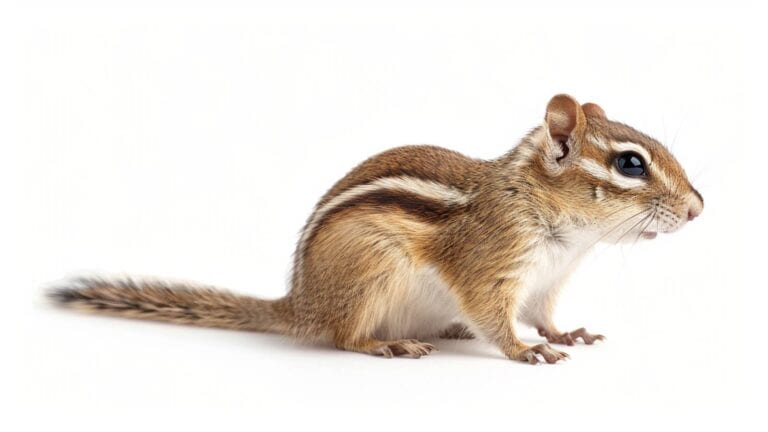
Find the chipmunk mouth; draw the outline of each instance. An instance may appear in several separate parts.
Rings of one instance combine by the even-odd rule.
[[[642,238],[647,239],[653,239],[657,237],[658,233],[654,231],[643,231],[641,234]]]

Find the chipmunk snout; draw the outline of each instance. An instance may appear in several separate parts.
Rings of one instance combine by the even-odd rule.
[[[688,222],[693,220],[700,215],[703,210],[703,198],[699,192],[695,189],[691,188],[692,190],[690,202],[687,214]]]

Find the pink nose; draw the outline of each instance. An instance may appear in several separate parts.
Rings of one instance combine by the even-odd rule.
[[[689,208],[688,213],[688,221],[691,221],[700,215],[701,211],[701,210],[693,208]]]
[[[696,197],[698,202],[692,203],[689,204],[688,217],[688,221],[691,221],[700,215],[703,209],[704,202],[702,196],[696,189],[691,186],[692,193]]]

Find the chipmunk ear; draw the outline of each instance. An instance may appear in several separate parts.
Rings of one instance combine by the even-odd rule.
[[[582,105],[582,109],[587,117],[593,117],[605,119],[607,118],[605,113],[603,109],[598,105],[590,102],[591,103],[586,103]]]
[[[560,94],[553,97],[548,103],[545,118],[545,123],[548,129],[547,158],[548,163],[553,171],[558,171],[577,157],[586,125],[586,118],[582,107],[572,96]]]

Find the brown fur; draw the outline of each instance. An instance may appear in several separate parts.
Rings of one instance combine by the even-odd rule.
[[[516,337],[513,325],[517,319],[536,327],[551,342],[571,344],[576,337],[590,343],[603,337],[581,329],[566,334],[557,330],[551,318],[559,289],[577,260],[592,245],[578,246],[572,262],[551,262],[563,275],[532,294],[526,291],[541,264],[537,254],[571,250],[574,233],[595,232],[619,242],[627,234],[640,236],[652,221],[670,231],[678,228],[686,214],[701,211],[702,202],[673,156],[657,141],[625,125],[608,120],[596,104],[578,105],[570,96],[558,95],[549,102],[544,125],[533,130],[517,147],[497,160],[481,161],[435,146],[399,147],[368,159],[341,179],[320,200],[297,249],[291,291],[278,301],[266,301],[205,289],[169,286],[151,282],[115,282],[86,280],[77,286],[53,293],[56,300],[98,312],[183,323],[283,333],[312,338],[327,338],[343,349],[385,356],[408,355],[414,357],[428,354],[435,348],[414,338],[423,336],[470,337],[477,332],[512,359],[535,363],[541,358],[551,364],[567,356],[545,345],[527,346]],[[642,188],[628,189],[599,177],[611,171],[615,153],[599,142],[630,141],[649,151],[655,171],[667,176],[667,183],[650,175]],[[464,321],[421,334],[421,329],[397,332],[414,318],[405,311],[427,310],[444,297],[452,301]],[[442,297],[419,299],[418,295],[434,295],[442,284],[418,293],[420,280],[443,282],[449,292]],[[586,171],[580,164],[585,158],[601,166],[599,173]],[[378,188],[376,181],[393,178],[401,181]],[[613,235],[617,225],[624,236]]]
[[[156,281],[144,281],[128,279],[117,281],[98,278],[83,278],[70,282],[68,287],[55,290],[50,293],[52,299],[63,304],[69,304],[82,310],[120,316],[210,327],[258,331],[286,332],[288,329],[284,324],[290,311],[284,300],[271,301],[238,295],[210,287]]]
[[[404,175],[422,179],[433,180],[439,183],[448,184],[467,191],[476,185],[475,178],[479,171],[488,162],[467,157],[457,152],[439,147],[428,145],[414,145],[395,148],[368,159],[356,167],[338,182],[320,199],[318,206],[326,203],[329,199],[354,186],[380,178]]]

